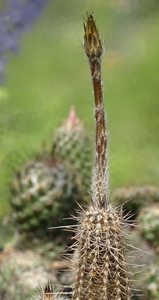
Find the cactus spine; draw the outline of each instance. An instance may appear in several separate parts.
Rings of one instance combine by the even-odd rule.
[[[77,229],[75,237],[76,241],[74,245],[76,254],[74,264],[75,281],[73,289],[73,300],[130,300],[130,295],[129,278],[127,270],[127,263],[125,257],[126,246],[125,235],[125,223],[120,208],[109,203],[108,196],[107,146],[107,136],[101,79],[101,60],[103,48],[95,22],[92,14],[88,14],[87,19],[84,25],[84,49],[89,61],[93,86],[95,101],[95,160],[92,179],[91,192],[91,206],[85,211],[83,210],[79,215]]]
[[[40,290],[38,294],[39,295],[37,295],[30,300],[54,300],[56,299],[51,285],[48,283],[45,287],[45,288]]]

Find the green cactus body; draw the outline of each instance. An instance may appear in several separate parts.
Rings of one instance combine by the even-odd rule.
[[[71,213],[73,213],[76,206],[76,201],[80,201],[80,194],[74,178],[76,176],[61,162],[50,159],[42,161],[42,160],[35,159],[27,162],[20,171],[15,174],[11,187],[12,198],[11,198],[10,202],[14,210],[13,217],[14,222],[20,234],[27,239],[34,238],[35,240],[39,238],[45,239],[45,237],[51,235],[51,232],[46,229],[50,227],[63,225],[67,222],[62,219],[65,217],[69,217]],[[53,231],[53,238],[58,234],[56,230]]]
[[[148,300],[155,300],[159,299],[159,268],[158,264],[153,264],[148,268],[145,278],[146,276],[145,281],[146,279],[145,293],[147,297],[145,298]]]
[[[91,143],[88,135],[84,127],[82,122],[77,118],[74,107],[72,107],[70,111],[69,118],[64,121],[61,127],[59,127],[55,133],[53,141],[52,154],[58,158],[63,161],[64,160],[68,162],[73,170],[76,171],[77,177],[79,184],[85,193],[90,185],[91,180],[92,162],[92,156]]]
[[[47,231],[48,227],[62,226],[70,222],[62,220],[73,214],[77,206],[76,202],[84,202],[88,194],[87,189],[90,182],[91,166],[91,159],[90,142],[83,125],[76,116],[74,108],[71,108],[70,115],[60,128],[56,131],[52,148],[52,155],[45,153],[38,155],[38,157],[27,162],[22,166],[21,170],[14,175],[13,181],[10,187],[11,193],[10,203],[14,211],[13,216],[14,222],[21,236],[28,238],[34,238],[35,243],[38,238],[42,237],[43,241],[45,236],[58,237],[58,231],[54,230],[52,233]],[[65,231],[64,237],[68,235]]]
[[[148,242],[152,243],[153,246],[156,247],[156,251],[158,246],[159,248],[159,205],[154,205],[152,206],[148,206],[142,209],[141,210],[138,217],[138,220],[141,226],[141,234]]]

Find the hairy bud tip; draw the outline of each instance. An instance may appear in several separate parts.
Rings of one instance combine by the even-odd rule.
[[[97,58],[101,58],[103,51],[103,49],[101,41],[99,37],[99,33],[94,20],[92,14],[87,14],[87,20],[85,20],[84,25],[84,33],[85,31],[84,38],[84,48],[87,56],[92,59]]]

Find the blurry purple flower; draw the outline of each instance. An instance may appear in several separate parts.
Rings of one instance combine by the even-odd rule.
[[[0,82],[3,82],[3,74],[5,67],[5,66],[7,59],[3,56],[1,56],[0,61]]]
[[[0,16],[0,81],[2,81],[5,65],[7,58],[7,53],[10,52],[17,53],[20,47],[19,42],[22,33],[30,29],[32,24],[39,15],[48,2],[50,0],[6,0],[8,8],[7,10],[1,11]]]

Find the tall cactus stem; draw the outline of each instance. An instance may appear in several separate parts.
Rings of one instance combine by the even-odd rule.
[[[101,76],[101,60],[103,52],[103,48],[95,22],[92,14],[88,14],[84,26],[84,49],[89,61],[93,86],[95,102],[95,159],[92,179],[91,192],[92,201],[90,207],[85,211],[83,210],[78,217],[78,223],[75,237],[76,241],[74,245],[75,247],[74,266],[75,280],[73,288],[73,300],[130,300],[131,294],[129,284],[129,277],[127,269],[127,263],[125,257],[125,252],[127,248],[125,239],[126,233],[126,225],[122,215],[122,210],[118,207],[109,203],[108,198],[107,151],[107,136],[105,116],[103,101],[103,96]]]

